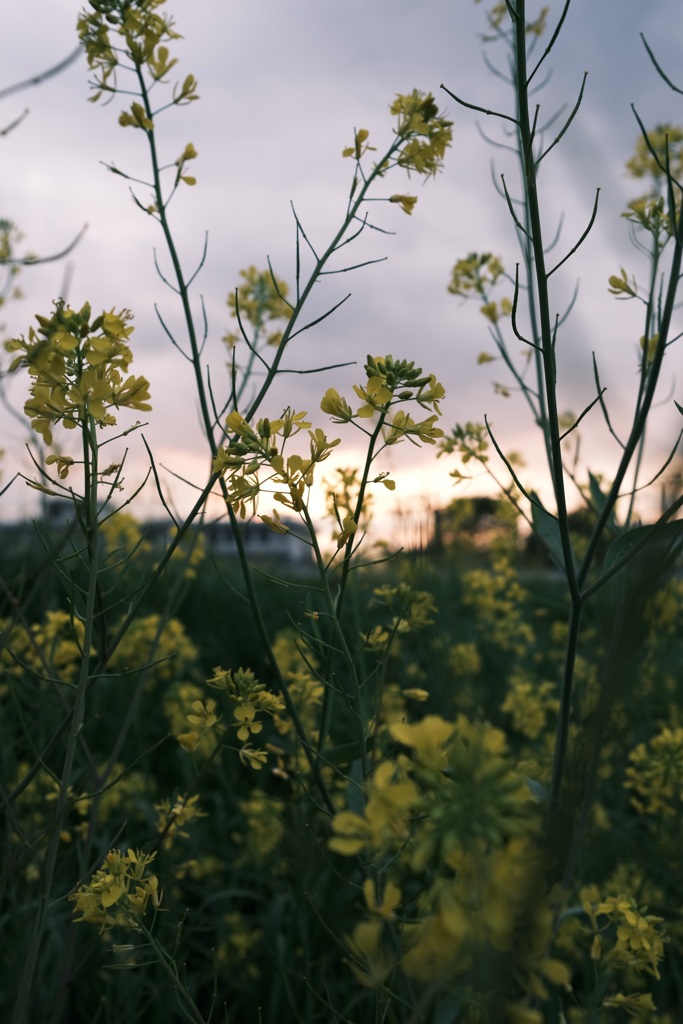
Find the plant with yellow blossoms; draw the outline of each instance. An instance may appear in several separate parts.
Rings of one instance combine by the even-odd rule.
[[[149,412],[149,383],[144,377],[126,376],[133,356],[128,341],[133,329],[129,310],[104,312],[93,318],[88,303],[76,312],[59,301],[51,317],[38,316],[39,329],[30,328],[28,339],[18,338],[5,343],[9,353],[18,353],[10,364],[9,371],[25,368],[32,380],[29,399],[24,408],[34,430],[42,435],[47,445],[53,445],[53,427],[60,423],[69,430],[88,425],[91,421],[100,427],[115,426],[117,421],[113,411],[125,408]],[[72,461],[51,455],[47,464],[58,463],[60,477],[65,478]]]
[[[532,56],[551,11],[511,0],[487,11],[485,40],[508,46],[516,97],[502,118],[520,163],[520,196],[500,185],[522,249],[513,263],[483,247],[456,261],[447,290],[477,304],[493,347],[475,356],[482,367],[497,361],[506,378],[492,382],[496,395],[520,393],[541,433],[555,504],[548,508],[525,482],[522,459],[503,450],[489,422],[467,420],[444,432],[438,366],[422,368],[409,352],[372,347],[346,390],[335,375],[319,391],[319,409],[310,413],[273,395],[284,375],[339,370],[334,354],[302,369],[296,344],[348,300],[343,292],[321,304],[319,287],[382,258],[346,258],[358,236],[371,243],[420,210],[403,177],[431,179],[442,170],[454,125],[432,93],[414,89],[393,96],[387,140],[360,127],[341,152],[349,178],[339,221],[325,240],[293,208],[293,271],[288,281],[269,262],[241,269],[230,295],[220,377],[207,360],[215,330],[194,288],[207,252],[187,271],[169,218],[169,206],[197,184],[198,148],[184,140],[162,159],[164,119],[199,99],[194,74],[178,74],[177,32],[164,0],[90,0],[76,27],[91,75],[92,101],[119,99],[117,125],[148,157],[147,173],[109,165],[165,247],[159,276],[177,298],[180,316],[158,320],[191,372],[205,448],[185,512],[176,510],[151,450],[149,474],[167,522],[145,533],[127,511],[141,487],[124,493],[124,457],[103,467],[101,448],[141,427],[118,421],[151,410],[148,379],[131,374],[133,326],[129,309],[73,309],[63,300],[6,348],[29,380],[24,412],[39,440],[34,487],[73,501],[72,527],[61,548],[43,533],[59,585],[34,617],[21,607],[21,594],[41,595],[42,576],[3,585],[0,744],[7,773],[0,794],[10,842],[1,881],[15,894],[7,952],[20,977],[12,1023],[139,1014],[208,1024],[223,1012],[236,1020],[426,1024],[572,1024],[600,1019],[656,1021],[655,998],[681,994],[673,963],[683,946],[677,911],[681,889],[669,868],[679,853],[683,735],[677,710],[679,590],[647,600],[681,546],[674,497],[653,532],[631,532],[649,408],[670,346],[683,251],[680,130],[663,124],[641,140],[629,168],[650,190],[628,204],[623,218],[652,258],[646,277],[623,266],[605,280],[614,298],[644,304],[645,319],[634,338],[639,380],[634,425],[622,434],[610,418],[595,362],[596,393],[578,416],[560,411],[556,354],[564,319],[550,303],[549,281],[587,237],[550,265],[553,246],[541,231],[538,168],[572,124],[575,108],[547,145],[529,98],[565,19],[566,5],[540,58]],[[401,489],[394,465],[407,444],[457,459],[453,480],[488,474],[538,536],[567,584],[569,618],[541,606],[517,569],[515,531],[456,577],[418,557],[396,569],[385,550],[365,558],[373,495]],[[578,424],[600,411],[621,454],[611,484],[578,466]],[[248,531],[256,518],[310,555],[300,578],[281,564],[253,566]],[[239,570],[211,556],[208,529],[214,515],[229,522]],[[590,537],[575,537],[566,501],[570,483],[594,517]],[[620,860],[619,843],[646,835],[656,870]],[[637,688],[628,684],[641,627],[648,659]],[[13,228],[1,222],[0,261],[12,268]],[[74,921],[92,925],[64,940],[66,893]],[[317,523],[312,498],[322,482],[327,523]],[[665,673],[656,643],[657,630],[673,645]],[[81,964],[120,968],[94,972],[90,985]],[[492,115],[445,89],[457,104]],[[604,620],[590,618],[599,593]],[[494,450],[509,476],[496,476]]]
[[[94,874],[89,883],[82,884],[68,898],[75,903],[74,912],[80,914],[75,920],[96,925],[101,933],[117,926],[139,929],[141,922],[149,908],[156,910],[160,907],[162,896],[157,875],[148,873],[148,869],[155,856],[128,849],[126,853],[116,850],[110,851],[105,858],[103,864]]]

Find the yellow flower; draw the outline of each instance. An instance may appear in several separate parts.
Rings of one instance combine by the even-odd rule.
[[[329,842],[330,848],[343,855],[352,856],[364,849],[379,850],[403,845],[409,836],[409,817],[419,798],[419,792],[415,783],[398,770],[396,766],[387,761],[378,766],[373,775],[368,799],[362,816],[352,811],[340,811],[331,822],[335,835]]]
[[[394,965],[394,960],[382,946],[381,941],[383,926],[381,921],[373,920],[359,923],[355,927],[352,934],[345,939],[347,946],[355,959],[349,961],[349,965],[356,979],[365,987],[374,988],[383,985]]]
[[[424,702],[429,699],[429,692],[423,688],[415,687],[402,689],[403,696],[419,702]]]
[[[665,934],[662,928],[663,918],[645,913],[647,908],[638,907],[634,899],[623,894],[605,899],[595,904],[591,898],[595,894],[587,891],[583,895],[583,908],[591,921],[595,933],[593,959],[602,959],[609,964],[616,964],[633,969],[638,973],[646,972],[659,980],[660,976],[658,966],[664,955]],[[607,925],[614,925],[616,942],[605,950],[606,937],[602,934],[605,930],[600,921],[601,916],[607,917]]]
[[[405,213],[411,215],[414,207],[417,202],[417,197],[408,195],[395,194],[389,197],[389,202],[400,204]]]
[[[262,731],[263,727],[262,723],[255,720],[256,708],[250,703],[238,705],[234,710],[233,715],[239,725],[237,735],[238,739],[244,742],[249,739],[250,734],[257,734]]]
[[[96,871],[89,884],[82,884],[68,898],[75,902],[74,912],[82,915],[75,920],[97,925],[101,933],[117,925],[137,928],[138,922],[145,914],[150,903],[157,909],[161,902],[158,879],[155,875],[146,875],[147,868],[155,857],[155,853],[148,855],[128,848],[126,855],[117,850],[111,850],[106,856],[101,868]]]
[[[206,817],[206,813],[200,810],[198,806],[199,796],[187,797],[183,795],[178,797],[172,804],[168,798],[156,804],[157,818],[156,826],[157,832],[164,834],[164,846],[169,848],[177,837],[188,838],[189,834],[186,830],[188,825],[200,818]]]
[[[404,144],[397,158],[397,163],[406,170],[429,176],[435,175],[442,167],[446,149],[452,144],[452,123],[440,114],[433,96],[415,89],[409,94],[398,94],[390,108],[392,114],[396,115],[398,119],[396,134],[405,140]]]
[[[402,897],[401,890],[390,879],[385,885],[382,899],[378,903],[375,894],[375,884],[371,878],[366,878],[363,887],[365,903],[369,911],[385,920],[394,920],[396,908],[400,905]]]
[[[655,1012],[656,1008],[651,993],[641,993],[625,994],[619,993],[615,995],[607,998],[603,1001],[602,1008],[611,1009],[622,1009],[630,1016],[639,1017],[647,1011]]]
[[[200,742],[200,737],[198,733],[194,731],[189,731],[191,732],[182,733],[177,736],[178,742],[185,751],[192,754],[198,747]]]
[[[321,409],[332,417],[334,422],[338,423],[349,422],[353,418],[354,414],[347,402],[339,393],[335,388],[329,388],[326,392],[320,404]]]
[[[91,418],[100,426],[115,425],[117,420],[110,410],[125,407],[149,411],[149,383],[144,377],[124,376],[133,357],[127,341],[133,330],[130,311],[105,311],[93,320],[87,302],[77,313],[59,301],[52,317],[37,316],[38,330],[30,329],[28,339],[13,339],[5,345],[9,351],[24,353],[13,360],[10,369],[15,370],[21,365],[26,367],[32,380],[29,399],[24,408],[34,430],[42,435],[48,445],[52,443],[52,427],[59,422],[69,430]],[[58,462],[60,476],[65,476],[69,466]]]
[[[255,770],[260,770],[267,761],[267,754],[265,751],[256,749],[248,745],[244,745],[239,751],[239,757],[243,764]]]
[[[119,117],[119,124],[122,126],[131,126],[151,132],[154,127],[153,122],[146,114],[143,106],[139,103],[134,101],[131,105],[130,111],[123,111]]]
[[[413,749],[421,765],[441,771],[447,764],[447,745],[455,730],[454,724],[447,722],[439,716],[428,715],[421,722],[412,725],[404,722],[394,722],[389,727],[390,733],[394,739]]]
[[[192,143],[188,143],[183,152],[176,162],[177,165],[181,165],[190,160],[195,159],[198,155],[197,151]]]
[[[374,151],[375,147],[370,146],[367,141],[370,133],[365,129],[360,129],[356,131],[354,145],[349,147],[345,147],[342,151],[342,157],[352,157],[357,161],[368,151]]]
[[[287,299],[289,289],[287,283],[274,275],[270,269],[260,270],[253,265],[240,271],[241,282],[233,292],[228,296],[227,303],[233,315],[239,314],[239,319],[243,325],[249,324],[258,332],[267,323],[280,320],[285,321],[289,320],[292,308]]]

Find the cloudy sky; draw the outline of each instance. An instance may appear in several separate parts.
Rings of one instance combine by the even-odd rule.
[[[518,258],[509,216],[492,183],[492,170],[515,182],[515,163],[504,150],[487,147],[479,130],[501,140],[501,128],[491,119],[457,107],[440,85],[479,105],[512,112],[512,98],[505,84],[486,67],[480,50],[486,4],[448,0],[252,0],[168,0],[183,40],[174,46],[179,75],[195,74],[202,100],[157,121],[161,150],[171,163],[190,140],[198,151],[196,187],[178,194],[171,215],[186,271],[195,267],[208,230],[208,256],[193,290],[197,314],[204,299],[209,325],[207,356],[215,389],[228,385],[225,352],[220,340],[228,325],[227,297],[244,266],[272,263],[278,276],[293,281],[295,240],[290,202],[316,246],[325,248],[343,218],[353,165],[340,157],[355,128],[367,128],[381,148],[391,141],[390,101],[415,87],[435,94],[454,122],[454,143],[441,176],[425,184],[396,172],[383,194],[411,191],[420,198],[412,218],[388,203],[373,207],[374,222],[393,235],[370,232],[349,259],[388,258],[374,267],[326,279],[313,298],[312,315],[352,292],[335,316],[293,343],[286,366],[291,370],[355,359],[358,367],[319,376],[286,375],[264,411],[276,416],[285,404],[314,413],[317,424],[326,425],[318,403],[327,386],[349,393],[368,352],[412,358],[444,382],[443,427],[488,416],[505,448],[526,453],[528,486],[545,488],[539,445],[523,399],[494,395],[492,383],[510,383],[500,362],[477,366],[477,354],[494,349],[477,308],[446,293],[454,260],[473,251],[492,251],[511,268]],[[68,299],[76,307],[88,299],[94,308],[129,307],[135,315],[134,371],[150,377],[154,408],[144,432],[160,464],[201,484],[207,463],[187,364],[169,344],[153,312],[156,303],[169,324],[182,329],[175,298],[155,273],[153,251],[167,268],[159,227],[135,208],[124,180],[106,171],[103,161],[146,178],[146,144],[142,133],[117,126],[122,98],[105,107],[88,103],[88,70],[82,58],[57,78],[2,99],[3,126],[30,109],[20,127],[0,139],[3,164],[1,214],[22,229],[26,249],[43,256],[60,251],[86,223],[88,232],[68,260],[25,269],[20,277],[26,298],[4,308],[5,336],[26,332],[35,313],[48,313],[68,274]],[[584,70],[589,72],[583,111],[545,164],[541,182],[548,237],[565,214],[558,251],[575,243],[590,215],[596,187],[602,188],[599,216],[589,239],[553,282],[553,309],[561,313],[578,280],[579,300],[559,339],[560,405],[578,412],[595,397],[590,354],[596,352],[615,425],[627,425],[636,390],[637,344],[642,331],[639,308],[609,296],[606,280],[622,266],[643,277],[644,261],[631,247],[621,211],[639,188],[622,170],[638,135],[631,102],[647,125],[682,120],[680,106],[651,66],[638,35],[642,32],[674,79],[679,69],[683,8],[673,0],[573,0],[563,33],[551,59],[552,77],[539,97],[543,121],[565,103],[573,107]],[[3,12],[0,88],[25,79],[64,58],[75,46],[76,0],[32,0]],[[405,444],[390,451],[377,468],[391,470],[399,484],[391,501],[406,511],[475,490],[452,491],[447,460]],[[680,420],[670,396],[682,400],[679,350],[674,345],[667,355],[662,400],[652,431],[653,459],[671,446]],[[605,439],[597,412],[583,430],[584,453],[594,469],[610,474],[617,452]],[[2,411],[5,482],[24,453],[28,432]],[[4,518],[30,510],[31,493],[19,482],[4,497]],[[127,486],[146,471],[142,444],[132,436]],[[352,464],[360,453],[351,434],[337,463]],[[15,406],[23,405],[25,382],[17,378],[7,390]],[[192,492],[167,478],[181,509]],[[138,506],[141,516],[155,511],[151,489]],[[503,51],[489,50],[490,59],[501,64]]]

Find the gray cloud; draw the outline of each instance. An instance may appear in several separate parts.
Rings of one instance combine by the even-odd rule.
[[[373,140],[390,139],[388,105],[396,92],[418,87],[438,93],[441,82],[471,101],[510,111],[512,98],[482,62],[479,43],[484,4],[397,0],[231,4],[196,0],[190,5],[169,3],[185,40],[177,46],[181,74],[192,71],[199,80],[201,101],[160,120],[161,146],[171,163],[190,139],[198,147],[198,186],[178,194],[173,219],[186,269],[195,266],[209,231],[208,258],[194,290],[195,311],[203,295],[209,319],[207,355],[215,385],[227,371],[220,339],[227,324],[226,294],[237,284],[239,267],[272,259],[278,275],[293,280],[294,234],[290,202],[294,203],[312,239],[323,248],[343,216],[351,168],[340,152],[358,126],[370,129]],[[311,316],[351,291],[352,299],[328,322],[295,342],[287,365],[291,370],[351,359],[360,367],[367,352],[405,354],[439,376],[447,387],[444,423],[490,416],[507,447],[530,448],[531,475],[539,473],[532,426],[520,397],[495,398],[490,382],[507,380],[499,363],[476,366],[477,353],[491,347],[484,319],[445,292],[454,259],[474,250],[494,251],[512,268],[517,257],[509,217],[491,182],[490,164],[515,181],[514,161],[504,151],[487,149],[475,127],[501,138],[493,120],[463,110],[441,93],[455,124],[455,140],[443,174],[427,186],[395,176],[385,192],[412,191],[420,197],[413,217],[379,203],[370,212],[395,237],[369,233],[351,255],[351,261],[388,256],[387,263],[326,279],[313,298]],[[162,268],[168,267],[157,226],[135,208],[124,181],[103,169],[103,160],[144,178],[146,171],[144,138],[116,124],[122,98],[104,108],[87,103],[87,69],[83,60],[43,87],[5,100],[1,119],[8,124],[28,103],[32,112],[21,127],[0,141],[4,162],[2,211],[25,231],[27,247],[42,254],[59,250],[86,221],[90,230],[71,259],[70,301],[108,308],[128,305],[136,314],[136,371],[150,376],[155,407],[147,433],[161,460],[200,477],[206,462],[187,365],[169,346],[154,314],[154,303],[181,332],[173,296],[155,274],[151,249],[157,247]],[[542,183],[549,235],[562,212],[566,221],[557,251],[573,243],[590,214],[595,187],[602,187],[601,211],[592,236],[570,264],[553,293],[560,311],[580,278],[579,301],[561,337],[562,406],[579,409],[594,396],[590,354],[597,349],[617,419],[625,424],[636,385],[635,347],[642,332],[634,308],[616,304],[606,291],[607,278],[621,266],[643,266],[629,245],[621,210],[635,190],[622,172],[638,130],[628,104],[634,100],[646,124],[677,117],[677,104],[649,63],[637,33],[644,31],[664,65],[674,73],[683,14],[672,0],[645,6],[638,0],[574,0],[552,63],[553,74],[539,100],[547,114],[574,102],[584,69],[590,71],[584,109],[544,169]],[[78,3],[34,0],[4,13],[3,82],[17,81],[59,59],[72,48]],[[62,287],[64,266],[51,263],[22,273],[27,299],[6,308],[4,319],[11,333],[26,332],[34,312],[45,312]],[[360,368],[319,377],[286,375],[272,401],[316,410],[326,386],[350,387]],[[402,447],[392,465],[412,471],[399,481],[404,493],[432,488],[434,499],[448,495],[445,459],[430,479],[433,454]],[[5,419],[6,476],[25,439],[19,427]],[[663,450],[678,425],[670,410],[662,410],[653,436]],[[597,425],[588,435],[596,462],[606,461],[608,449]],[[143,459],[132,440],[131,475],[142,472]],[[25,497],[10,498],[7,508],[25,508]],[[19,381],[11,391],[21,405]]]

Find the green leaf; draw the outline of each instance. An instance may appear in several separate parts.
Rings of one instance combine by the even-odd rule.
[[[607,500],[607,495],[604,494],[597,478],[589,471],[589,485],[591,498],[598,514],[602,512]],[[617,527],[614,506],[608,517],[606,525],[614,531]]]
[[[641,603],[656,591],[662,578],[673,566],[683,551],[683,520],[637,527],[623,533],[612,542],[605,556],[602,575],[607,575],[618,563],[625,562],[614,578],[618,586],[619,598],[628,605],[634,601]]]
[[[320,756],[323,761],[333,765],[343,765],[360,758],[360,741],[349,742],[332,747],[326,748],[320,751]],[[374,737],[368,737],[366,740],[366,752],[370,752],[374,746]]]
[[[530,497],[532,499],[531,512],[534,530],[543,542],[551,556],[558,566],[564,570],[564,557],[560,527],[558,519],[543,507],[537,494],[531,490]]]

